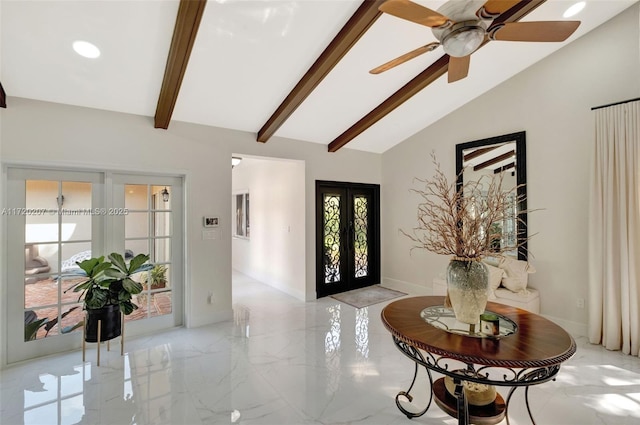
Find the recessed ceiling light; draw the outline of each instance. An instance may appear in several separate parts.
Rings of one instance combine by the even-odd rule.
[[[73,48],[75,52],[84,57],[89,58],[96,58],[100,56],[100,51],[97,46],[91,43],[84,41],[79,40],[73,42]]]
[[[571,6],[564,12],[563,16],[564,18],[568,18],[576,15],[583,10],[586,4],[585,1],[581,1],[576,3]]]

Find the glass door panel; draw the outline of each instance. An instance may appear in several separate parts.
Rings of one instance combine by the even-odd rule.
[[[57,197],[59,196],[59,182],[55,181],[29,180],[26,183],[24,211],[25,227],[25,243],[30,243],[57,242],[59,238]]]
[[[329,284],[340,281],[341,245],[342,247],[341,228],[341,204],[342,198],[341,194],[331,193],[324,194],[323,205],[324,210],[323,231],[323,238],[325,250],[324,279],[325,283]]]
[[[154,263],[159,263],[166,264],[170,263],[171,259],[171,238],[154,238],[153,242],[154,244],[153,255],[152,259]]]
[[[160,212],[156,211],[152,213],[152,220],[153,236],[171,236],[171,212]]]
[[[151,295],[150,309],[149,311],[151,317],[159,316],[173,313],[172,312],[172,295],[170,290],[155,293]]]
[[[369,272],[369,198],[361,195],[357,195],[353,197],[353,205],[354,259],[354,277],[358,278],[368,276]]]
[[[139,253],[146,254],[150,252],[149,243],[149,239],[138,239],[140,240],[129,239],[126,243],[126,248],[125,252],[126,256],[134,256]]]
[[[29,341],[69,332],[79,331],[83,319],[77,293],[73,294],[70,288],[78,279],[64,278],[60,275],[78,269],[76,262],[91,257],[92,223],[92,183],[54,180],[25,180],[25,208],[31,214],[25,215],[25,285],[24,289],[25,323],[25,341]]]
[[[37,356],[68,350],[70,340],[62,337],[66,334],[81,332],[83,318],[82,305],[78,301],[78,294],[68,290],[73,283],[71,279],[61,276],[68,271],[62,267],[73,263],[72,258],[83,251],[91,253],[92,241],[102,237],[100,222],[102,218],[93,214],[92,208],[101,206],[104,188],[102,176],[98,173],[70,172],[62,171],[9,168],[7,174],[7,204],[17,208],[19,213],[7,218],[8,256],[8,287],[7,322],[7,359],[9,363]]]
[[[176,299],[182,299],[182,285],[176,286],[172,283],[182,272],[182,259],[174,255],[173,246],[178,239],[182,250],[181,229],[176,234],[176,220],[181,221],[181,211],[174,209],[176,205],[181,205],[181,183],[179,179],[158,178],[168,184],[157,184],[150,181],[158,179],[151,177],[119,175],[114,177],[114,198],[117,206],[118,190],[123,189],[122,203],[128,212],[119,220],[123,233],[124,246],[135,255],[141,253],[149,255],[153,269],[141,274],[140,281],[143,285],[143,291],[134,297],[134,302],[139,308],[130,315],[125,317],[125,320],[145,328],[143,319],[159,320],[174,325],[181,323],[181,309],[176,311],[175,305]],[[119,231],[118,225],[114,228],[116,235]],[[181,266],[176,269],[175,265],[176,261]],[[175,290],[181,291],[177,297]],[[181,251],[177,251],[179,257]]]
[[[124,189],[125,191],[125,198],[124,207],[129,210],[143,210],[147,209],[148,205],[148,185],[141,185],[127,184]]]
[[[125,237],[129,239],[136,238],[145,238],[149,236],[149,211],[135,211],[129,210],[129,211],[125,218]]]
[[[92,217],[101,213],[99,209],[95,211],[92,208],[92,187],[91,183],[77,182],[62,182],[61,187],[61,193],[56,199],[60,207],[61,229],[61,240],[66,241],[91,241],[92,237]]]

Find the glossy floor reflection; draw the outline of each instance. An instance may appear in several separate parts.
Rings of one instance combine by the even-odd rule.
[[[340,424],[457,424],[456,420],[447,416],[434,404],[424,417],[409,420],[397,410],[393,397],[410,384],[413,365],[397,349],[378,318],[385,303],[358,310],[329,298],[303,303],[239,274],[234,274],[234,321],[195,329],[178,329],[126,342],[126,356],[121,357],[118,350],[103,354],[100,368],[91,362],[82,363],[80,351],[29,362],[2,371],[0,378],[0,423],[4,425],[25,424],[274,424],[317,425]],[[537,423],[557,425],[640,424],[640,360],[588,344],[584,338],[578,338],[578,352],[562,369],[556,381],[531,388],[530,399]],[[510,408],[511,425],[530,424],[521,392],[517,391]],[[427,386],[423,381],[415,394],[422,392],[426,399]]]

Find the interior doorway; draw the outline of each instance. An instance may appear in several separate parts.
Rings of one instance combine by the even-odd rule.
[[[235,163],[232,168],[231,199],[231,219],[229,225],[232,238],[232,269],[301,300],[305,300],[307,296],[306,279],[306,250],[305,165],[304,161],[254,156],[234,153]]]
[[[316,289],[318,298],[380,283],[380,232],[379,209],[380,185],[325,181],[316,181]]]

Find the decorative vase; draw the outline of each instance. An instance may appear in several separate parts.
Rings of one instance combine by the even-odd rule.
[[[455,258],[449,262],[447,269],[447,283],[448,295],[457,320],[461,322],[474,325],[478,323],[480,316],[485,310],[488,297],[488,268],[479,260]]]
[[[98,321],[101,321],[100,341],[108,341],[121,335],[121,315],[120,306],[116,304],[117,305],[108,305],[99,309],[86,309],[86,317],[85,342],[98,342]]]

